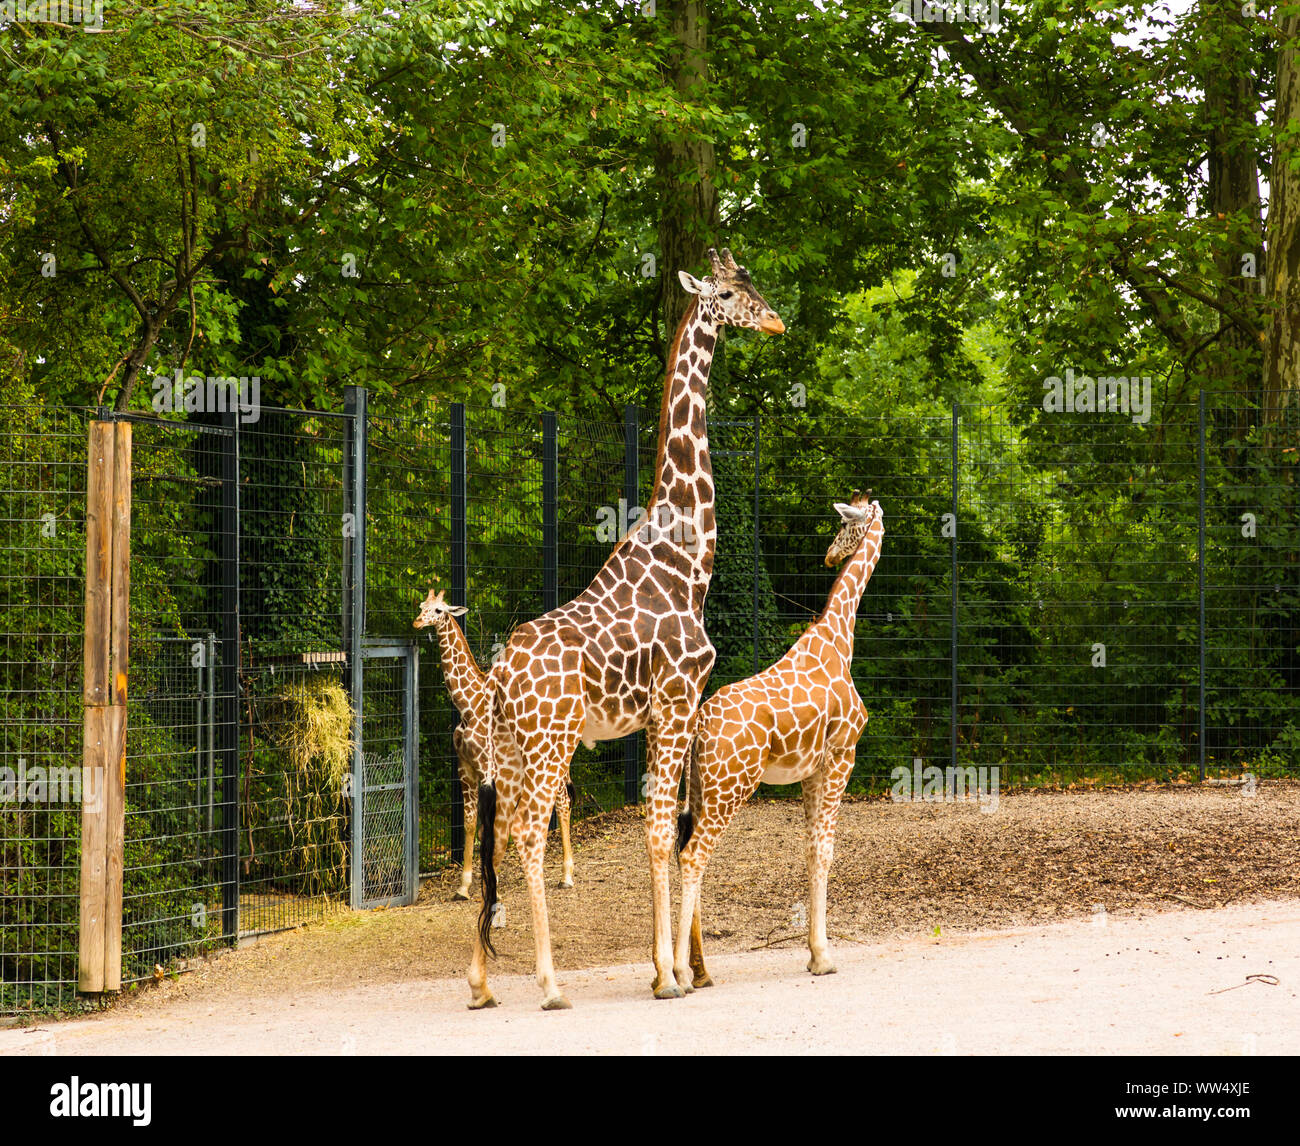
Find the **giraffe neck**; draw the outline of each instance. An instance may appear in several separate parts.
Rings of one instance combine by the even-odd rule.
[[[448,689],[459,709],[466,704],[472,704],[477,694],[481,689],[484,675],[476,663],[463,632],[455,619],[444,615],[436,621],[441,653],[441,661]]]
[[[660,419],[653,495],[646,517],[654,524],[668,506],[682,523],[683,537],[706,576],[711,571],[716,542],[715,493],[708,447],[706,416],[707,385],[718,335],[718,324],[711,308],[695,296],[681,321],[669,356]]]
[[[883,527],[880,522],[874,522],[856,551],[843,566],[833,585],[825,607],[813,627],[827,637],[847,660],[852,659],[856,617],[858,606],[880,556]]]

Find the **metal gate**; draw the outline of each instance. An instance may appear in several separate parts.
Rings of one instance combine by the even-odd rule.
[[[359,663],[360,685],[355,714],[355,739],[352,782],[353,794],[351,904],[356,909],[413,903],[418,895],[419,820],[418,807],[418,654],[414,642],[368,640],[362,644]]]

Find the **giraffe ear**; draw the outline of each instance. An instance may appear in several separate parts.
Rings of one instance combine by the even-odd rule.
[[[689,294],[699,294],[703,289],[704,284],[684,270],[679,272],[679,279],[684,290]]]
[[[845,522],[852,523],[858,523],[864,520],[866,516],[866,512],[864,508],[845,503],[833,503],[834,507],[839,513],[841,517]]]
[[[446,610],[447,613],[452,616],[460,616],[466,614],[468,611],[468,607],[464,606],[449,606]]]

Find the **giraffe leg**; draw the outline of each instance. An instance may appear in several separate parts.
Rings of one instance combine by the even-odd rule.
[[[709,987],[714,984],[705,967],[702,946],[702,932],[700,898],[697,894],[690,930],[690,965],[692,972],[692,987],[697,988]],[[698,760],[688,770],[688,781],[686,797],[686,804],[692,816],[693,824],[701,822],[703,807],[703,781]],[[702,729],[697,717],[697,739]],[[708,749],[704,747],[703,752],[707,753]],[[703,872],[701,866],[701,882]]]
[[[652,986],[656,998],[680,998],[690,989],[690,974],[685,958],[679,975],[676,967],[672,935],[671,902],[671,862],[676,833],[677,793],[694,730],[694,713],[697,696],[675,698],[671,705],[665,705],[657,718],[653,783],[648,794],[646,818],[647,842],[651,868],[654,929],[654,962],[656,974]]]
[[[645,728],[646,772],[642,779],[642,794],[647,794],[653,791],[653,778],[656,773],[656,762],[658,755],[656,728],[653,719]],[[657,970],[651,985],[652,991],[658,992],[660,984],[660,978]],[[655,959],[655,943],[652,936],[650,956],[653,965]]]
[[[833,857],[833,839],[841,798],[853,765],[855,747],[828,750],[826,765],[802,783],[806,826],[806,854],[810,885],[809,912],[809,937],[810,959],[806,968],[815,975],[833,974],[837,970],[829,956],[826,929],[826,896],[828,876]]]
[[[561,835],[563,854],[563,874],[559,887],[564,888],[573,888],[573,856],[570,831],[572,799],[570,792],[571,784],[567,777],[560,787],[556,803]]]
[[[700,897],[703,875],[718,840],[734,815],[740,802],[730,799],[722,800],[713,792],[710,799],[701,801],[699,807],[693,810],[694,823],[690,838],[680,852],[681,882],[682,886],[679,927],[675,946],[674,971],[679,983],[689,980],[691,988],[713,986],[703,960]],[[707,753],[703,762],[707,767]]]
[[[477,792],[479,779],[477,773],[462,755],[460,765],[460,778],[462,786],[464,817],[464,841],[462,875],[460,886],[453,896],[453,900],[464,901],[469,899],[473,873],[474,844],[477,814]],[[458,727],[457,734],[462,731]]]
[[[464,831],[465,835],[461,883],[452,898],[457,901],[469,901],[473,875],[473,864],[474,846],[476,827],[476,815],[470,812],[467,803],[464,821]]]
[[[487,953],[477,925],[474,929],[473,949],[468,978],[472,996],[469,1008],[473,1010],[495,1007],[498,1003],[487,985]],[[483,832],[493,831],[495,846],[494,851],[498,865],[503,858],[509,834],[508,823],[507,801],[498,799],[492,821],[483,823]]]
[[[713,981],[708,973],[704,961],[702,947],[701,911],[698,896],[691,927],[691,945],[690,964],[692,971],[692,986],[696,988],[705,988],[713,986]]]
[[[570,1009],[571,1003],[560,993],[556,981],[551,949],[548,914],[545,896],[544,857],[547,822],[549,818],[549,807],[540,815],[532,814],[529,823],[522,827],[517,840],[517,847],[523,866],[531,906],[535,948],[537,982],[543,993],[542,1010]]]

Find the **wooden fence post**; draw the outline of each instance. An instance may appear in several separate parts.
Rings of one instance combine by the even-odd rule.
[[[127,690],[129,643],[129,577],[131,501],[131,424],[93,421],[89,428],[86,527],[86,567],[83,706],[82,839],[79,958],[79,990],[94,993],[120,990],[121,972]]]

